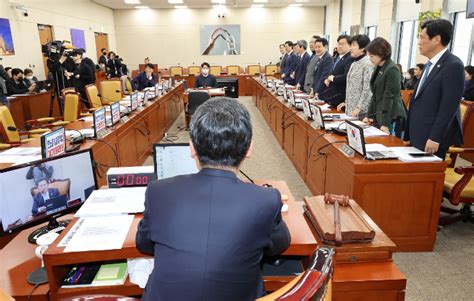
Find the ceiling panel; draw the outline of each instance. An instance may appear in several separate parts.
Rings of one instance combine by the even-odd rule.
[[[290,5],[288,4],[300,3],[304,6],[322,6],[332,1],[330,0],[268,0],[268,2],[264,3],[265,7],[282,7]],[[134,9],[137,4],[127,4],[122,0],[92,0],[92,2],[114,9]],[[152,8],[173,8],[175,4],[169,4],[167,0],[139,0],[141,4]],[[216,4],[210,1],[212,0],[183,0],[183,4],[191,8],[208,8]],[[226,6],[233,7],[248,7],[255,3],[251,0],[226,0]]]

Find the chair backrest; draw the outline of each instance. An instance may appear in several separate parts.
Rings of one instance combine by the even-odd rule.
[[[277,65],[266,65],[265,68],[265,74],[269,76],[273,75],[278,72],[278,68]]]
[[[260,65],[248,65],[247,69],[247,73],[250,75],[256,75],[260,74]]]
[[[126,93],[130,94],[134,92],[134,91],[131,80],[128,76],[124,79],[125,85],[125,89]]]
[[[410,107],[409,106],[410,97],[411,97],[414,91],[415,90],[400,90],[402,100],[405,105],[406,108]]]
[[[102,104],[107,105],[108,105],[114,102],[122,100],[123,96],[122,91],[122,83],[120,79],[110,79],[112,80],[107,80],[101,81],[100,85],[100,89],[102,97],[101,100]]]
[[[18,132],[18,130],[12,131],[8,130],[9,126],[10,127],[16,128],[16,126],[10,111],[7,106],[0,106],[0,126],[2,137],[4,142],[9,143],[16,142],[20,142],[20,136]]]
[[[236,75],[240,73],[240,67],[235,65],[231,65],[233,66],[227,66],[227,74],[232,75]]]
[[[209,99],[210,99],[210,94],[204,91],[191,91],[189,94],[188,107],[188,111],[189,115],[192,115],[199,106]]]
[[[189,67],[188,68],[188,75],[199,75],[200,73],[201,68],[198,66],[191,66]]]
[[[182,76],[183,74],[183,68],[180,66],[172,66],[174,67],[170,67],[170,75],[173,76]]]
[[[69,92],[64,95],[64,109],[63,120],[66,121],[72,122],[77,120],[79,116],[80,112],[80,98],[78,93],[74,92]]]
[[[53,182],[49,183],[48,188],[53,188],[58,189],[59,193],[59,195],[65,195],[69,196],[70,192],[70,179],[64,179],[62,180],[54,180]],[[35,197],[39,192],[37,188],[38,187],[33,187],[30,192],[33,197]]]
[[[333,258],[335,253],[334,249],[325,247],[318,248],[313,256],[311,263],[308,269],[296,279],[286,285],[273,293],[258,299],[258,301],[268,301],[272,300],[285,301],[315,300],[320,301],[330,301],[332,298],[332,284],[331,280],[333,271]]]
[[[211,74],[215,76],[217,76],[221,74],[222,72],[222,66],[211,66],[210,69],[210,74]]]
[[[140,71],[138,70],[132,70],[131,77],[134,78],[135,78],[139,75]]]
[[[100,97],[99,98],[98,93],[99,95],[97,87],[95,84],[90,84],[85,87],[87,98],[92,109],[93,108],[98,108],[102,107],[102,103]]]
[[[65,88],[61,90],[61,94],[63,98],[65,94],[71,92],[76,92],[75,88],[69,87],[70,88]]]
[[[461,117],[462,122],[463,138],[464,142],[461,147],[468,148],[474,148],[474,103],[469,101],[462,100],[460,105]],[[460,155],[463,159],[467,160],[472,163],[474,163],[474,154],[461,153]]]

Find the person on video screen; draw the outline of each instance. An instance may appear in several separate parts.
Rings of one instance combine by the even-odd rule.
[[[26,179],[33,179],[36,184],[40,179],[45,179],[50,183],[52,179],[53,174],[53,170],[54,171],[52,166],[49,166],[44,163],[40,163],[40,164],[32,166],[31,166],[26,175]]]
[[[37,180],[36,185],[38,192],[33,198],[33,202],[32,213],[33,215],[37,215],[46,211],[46,201],[52,198],[57,197],[60,195],[59,190],[55,188],[49,188],[48,182],[46,178],[44,178]]]

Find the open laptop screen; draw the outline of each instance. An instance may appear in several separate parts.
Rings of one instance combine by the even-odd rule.
[[[364,137],[363,128],[350,121],[346,120],[346,124],[347,136],[348,145],[358,153],[364,157],[366,156],[365,143]]]
[[[173,144],[154,144],[154,154],[155,172],[158,180],[181,175],[196,173],[198,172],[195,160],[191,156],[189,144],[185,143],[177,143]]]

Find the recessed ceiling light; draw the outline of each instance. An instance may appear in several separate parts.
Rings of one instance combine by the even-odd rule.
[[[300,7],[303,5],[300,3],[292,3],[294,4],[289,4],[289,7]]]
[[[266,3],[269,1],[267,0],[253,0],[254,3]]]
[[[226,0],[211,0],[211,3],[220,4],[225,4],[226,2]]]
[[[265,6],[262,4],[252,4],[251,7],[254,8],[261,8]]]
[[[183,0],[168,0],[168,3],[173,4],[182,4],[183,2]]]
[[[149,7],[147,6],[135,6],[136,9],[149,9]]]
[[[141,4],[140,0],[125,0],[123,1],[127,4]]]
[[[308,0],[295,0],[295,2],[300,3],[307,3],[310,1]]]
[[[185,5],[178,5],[173,7],[176,9],[184,9],[189,8]]]

